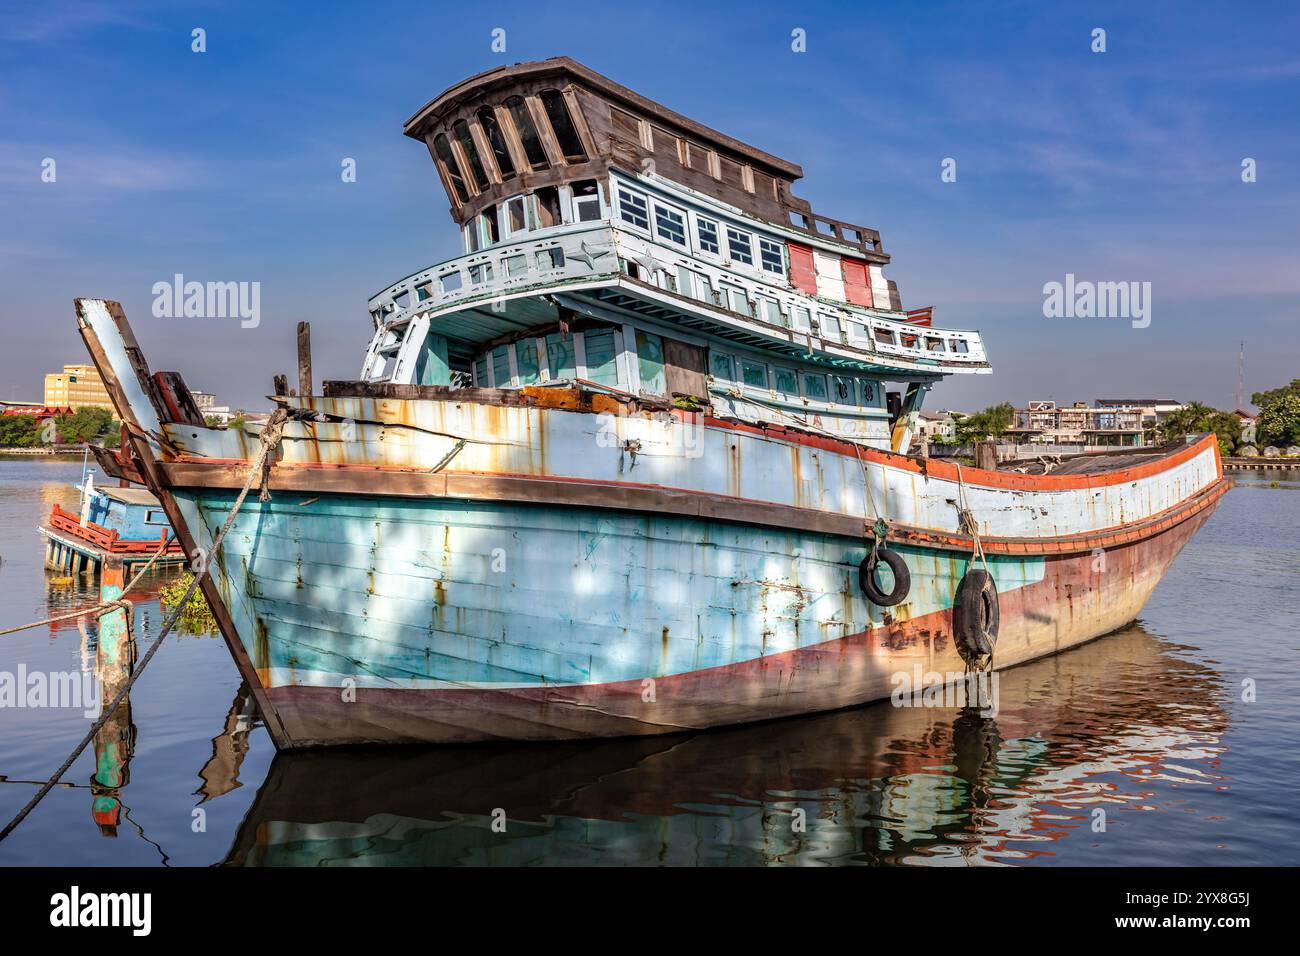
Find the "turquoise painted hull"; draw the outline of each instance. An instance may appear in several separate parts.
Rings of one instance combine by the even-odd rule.
[[[225,542],[217,576],[229,606],[248,608],[256,626],[241,634],[248,655],[268,686],[360,687],[501,689],[636,682],[739,664],[834,641],[884,625],[901,613],[866,602],[856,579],[866,549],[863,540],[673,517],[507,504],[279,494],[268,504],[246,503]],[[900,546],[913,578],[906,613],[914,618],[946,611],[970,558],[961,554]],[[1042,580],[1044,560],[1002,557],[992,563],[1000,593]],[[232,495],[206,494],[197,500],[209,529],[224,522]]]

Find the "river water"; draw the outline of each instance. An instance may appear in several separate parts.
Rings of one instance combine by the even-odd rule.
[[[574,744],[335,752],[276,756],[220,637],[173,634],[131,693],[129,716],[121,713],[14,834],[0,845],[0,864],[73,865],[695,864],[1104,865],[1299,864],[1300,823],[1293,807],[1300,763],[1294,740],[1300,705],[1300,471],[1243,476],[1176,562],[1135,624],[1077,650],[1002,673],[997,717],[949,708],[895,708],[886,704],[726,731],[655,739]],[[81,462],[0,459],[0,629],[96,602],[97,590],[45,570],[38,527],[55,503],[75,509]],[[85,733],[91,721],[77,707],[0,707],[0,818],[7,822]],[[83,673],[95,660],[96,627],[67,622],[0,637],[0,673]],[[137,631],[146,650],[162,622],[156,594],[165,576],[148,580],[137,598]]]

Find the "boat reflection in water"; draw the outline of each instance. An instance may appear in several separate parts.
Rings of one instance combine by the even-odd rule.
[[[1102,810],[1112,826],[1123,812],[1158,810],[1164,789],[1174,785],[1224,785],[1218,766],[1228,715],[1221,706],[1226,690],[1218,674],[1135,624],[1097,642],[1001,673],[999,711],[992,719],[971,708],[897,708],[886,702],[852,710],[698,735],[543,745],[278,754],[225,862],[237,865],[600,864],[792,864],[829,863],[936,864],[1011,863],[1055,854],[1057,842],[1074,832],[1089,844],[1106,838],[1093,830]]]

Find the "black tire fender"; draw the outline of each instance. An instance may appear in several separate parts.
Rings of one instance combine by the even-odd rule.
[[[954,602],[953,615],[954,636],[959,646],[965,650],[964,656],[983,656],[991,654],[996,643],[1000,622],[1000,613],[998,592],[990,574],[982,568],[971,568],[964,576],[958,586]]]
[[[904,560],[900,554],[887,548],[878,548],[867,554],[859,567],[859,581],[861,589],[870,601],[878,606],[887,607],[893,606],[903,601],[910,593],[910,573]],[[882,591],[875,581],[874,573],[880,560],[884,562],[890,569],[894,577],[894,584],[889,592]]]

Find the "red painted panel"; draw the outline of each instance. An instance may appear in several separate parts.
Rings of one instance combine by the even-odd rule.
[[[790,277],[791,283],[794,287],[810,294],[817,294],[817,287],[812,248],[791,242],[788,246],[790,262]]]
[[[848,302],[869,307],[873,305],[873,300],[866,263],[845,258],[842,262],[842,266],[846,298]]]

